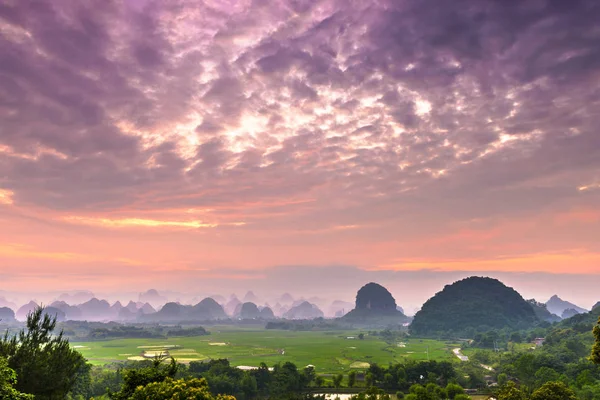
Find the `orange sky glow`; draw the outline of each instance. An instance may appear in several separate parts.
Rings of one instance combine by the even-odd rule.
[[[222,1],[160,2],[143,0],[92,5],[82,2],[39,2],[37,7],[14,1],[0,17],[1,47],[11,58],[0,67],[0,236],[1,294],[86,289],[104,292],[140,292],[151,287],[189,293],[227,293],[247,287],[316,291],[330,287],[340,269],[349,289],[331,294],[350,299],[360,280],[375,280],[391,287],[415,306],[449,279],[469,273],[504,276],[529,296],[544,297],[562,290],[560,277],[584,285],[574,296],[589,305],[599,300],[587,284],[600,281],[600,103],[598,92],[597,48],[564,27],[575,26],[596,36],[597,25],[576,7],[567,15],[541,1],[528,7],[500,2],[467,2],[469,6],[435,12],[417,2],[385,0],[374,2],[322,0],[290,2]],[[413,292],[401,279],[431,279],[424,293]],[[322,278],[321,287],[302,284],[303,274]],[[479,12],[488,15],[475,25]]]

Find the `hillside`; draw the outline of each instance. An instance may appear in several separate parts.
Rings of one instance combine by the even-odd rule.
[[[594,341],[592,330],[600,316],[600,308],[596,308],[591,311],[586,313],[579,313],[554,325],[547,335],[544,344],[544,348],[554,347],[559,349],[563,356],[567,353],[575,352],[577,357],[587,357],[589,354],[589,349],[592,345]]]
[[[534,299],[528,300],[528,301],[533,308],[536,315],[541,321],[553,322],[557,322],[563,320],[560,316],[553,314],[548,310],[546,304],[538,302]]]
[[[526,328],[535,325],[539,320],[532,306],[515,290],[506,286],[496,279],[480,277],[470,277],[445,286],[443,290],[428,300],[416,314],[410,327],[410,332],[417,335],[428,335],[446,333],[453,333],[458,334],[469,329],[481,331],[497,328],[509,327],[514,328]]]

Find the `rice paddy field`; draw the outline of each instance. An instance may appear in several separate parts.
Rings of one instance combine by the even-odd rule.
[[[130,360],[141,360],[160,355],[172,356],[180,362],[201,361],[210,359],[227,358],[233,366],[254,367],[263,362],[270,366],[280,362],[290,361],[300,367],[313,364],[318,373],[337,373],[354,369],[365,369],[372,363],[384,364],[400,362],[407,359],[422,360],[455,360],[452,350],[457,344],[433,340],[412,338],[396,343],[388,344],[379,337],[365,335],[364,340],[359,340],[357,331],[314,331],[303,332],[225,327],[210,327],[211,334],[207,336],[170,338],[166,339],[118,339],[102,341],[73,342],[72,346],[82,353],[93,364],[99,365]]]

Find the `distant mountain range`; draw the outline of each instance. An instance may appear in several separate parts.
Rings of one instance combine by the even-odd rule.
[[[175,323],[216,321],[229,319],[266,321],[278,318],[293,320],[307,320],[319,318],[339,318],[341,323],[359,327],[385,327],[406,325],[411,322],[388,290],[379,284],[370,282],[358,290],[355,303],[338,300],[329,303],[318,297],[294,297],[289,292],[270,299],[275,303],[260,303],[257,296],[251,291],[246,292],[241,302],[234,293],[227,297],[216,294],[198,301],[199,297],[191,304],[183,304],[179,301],[167,301],[167,296],[153,289],[138,294],[138,301],[131,300],[126,304],[117,301],[112,304],[88,291],[80,291],[60,294],[52,303],[46,305],[46,313],[57,317],[59,321],[68,320]],[[426,335],[449,331],[462,332],[469,329],[479,330],[505,327],[522,328],[530,327],[542,321],[556,322],[588,311],[555,295],[544,304],[533,300],[525,300],[515,291],[495,279],[480,277],[470,277],[449,285],[426,302],[412,320],[411,331],[420,335]],[[29,313],[40,304],[33,300],[20,307],[0,296],[0,320],[5,323],[17,320],[24,321]],[[177,293],[169,292],[169,296],[177,297]],[[594,308],[600,307],[599,301]]]

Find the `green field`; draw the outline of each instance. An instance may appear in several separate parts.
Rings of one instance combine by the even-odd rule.
[[[138,360],[164,351],[181,362],[197,361],[219,358],[226,358],[235,366],[258,366],[262,361],[271,366],[279,362],[291,361],[298,366],[314,365],[317,372],[322,373],[348,371],[352,369],[364,369],[371,363],[385,364],[400,362],[406,359],[424,360],[428,358],[427,350],[429,349],[429,358],[439,360],[453,360],[452,349],[456,344],[433,340],[410,338],[401,343],[388,344],[378,337],[366,335],[364,340],[359,340],[357,331],[298,332],[292,331],[235,328],[229,327],[210,327],[211,334],[207,336],[160,339],[119,339],[103,341],[75,342],[71,344],[93,364],[103,364],[129,360]]]

